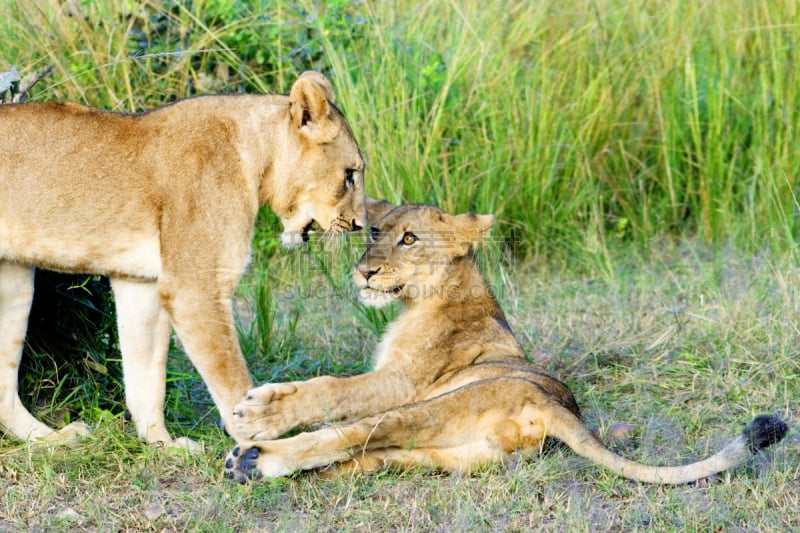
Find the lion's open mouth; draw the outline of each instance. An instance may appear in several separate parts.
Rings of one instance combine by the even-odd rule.
[[[388,289],[384,289],[366,285],[363,289],[371,290],[372,291],[387,294],[392,294],[396,295],[402,291],[405,285],[399,285],[392,287]]]
[[[302,232],[301,235],[303,242],[308,242],[311,234],[317,231],[321,231],[321,228],[315,219],[311,219],[308,224],[302,228]]]
[[[375,287],[370,287],[368,284],[366,288],[372,290],[376,292],[381,292],[385,294],[399,294],[403,289],[403,285],[396,285],[390,289],[379,289]]]

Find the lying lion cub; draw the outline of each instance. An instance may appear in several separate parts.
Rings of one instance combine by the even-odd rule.
[[[653,467],[625,459],[606,449],[582,422],[576,402],[567,387],[526,360],[469,249],[491,225],[494,217],[469,214],[451,216],[434,207],[415,205],[395,208],[372,228],[372,239],[354,274],[362,301],[378,307],[396,299],[405,303],[405,312],[389,327],[378,348],[373,372],[348,378],[320,377],[303,382],[268,384],[250,391],[234,412],[237,433],[253,442],[234,448],[226,461],[226,476],[241,481],[251,478],[284,476],[295,471],[350,461],[365,471],[387,466],[423,465],[450,471],[466,471],[485,463],[502,461],[517,449],[539,450],[545,437],[556,437],[577,453],[629,479],[655,483],[681,483],[702,478],[740,463],[750,453],[780,441],[788,427],[776,417],[758,417],[720,452],[706,460],[680,467]],[[345,420],[349,423],[272,441],[294,427],[332,420]]]
[[[307,240],[313,222],[332,235],[358,229],[366,223],[363,175],[364,159],[345,119],[333,104],[334,97],[329,81],[317,72],[306,72],[294,83],[289,96],[269,95],[207,96],[183,100],[143,114],[111,113],[74,104],[31,103],[0,106],[0,323],[0,427],[20,440],[60,439],[87,432],[85,425],[76,422],[56,432],[34,418],[21,404],[17,390],[17,374],[32,296],[34,266],[64,272],[110,275],[117,310],[127,404],[140,436],[149,442],[191,447],[188,441],[173,442],[164,424],[165,370],[169,340],[173,326],[190,358],[203,377],[230,433],[239,438],[232,416],[234,406],[252,386],[238,343],[232,312],[232,294],[247,263],[255,218],[260,205],[269,204],[284,224],[283,242],[288,246]]]

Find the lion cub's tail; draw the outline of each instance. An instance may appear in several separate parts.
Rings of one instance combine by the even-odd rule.
[[[706,459],[683,466],[651,466],[626,459],[609,450],[596,439],[581,420],[566,409],[553,416],[548,434],[564,442],[579,455],[605,467],[626,478],[647,483],[676,484],[692,482],[738,465],[754,453],[780,441],[787,434],[788,427],[779,417],[770,415],[756,417],[744,430],[741,434],[733,439],[717,453]]]

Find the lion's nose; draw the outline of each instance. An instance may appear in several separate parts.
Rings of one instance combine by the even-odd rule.
[[[363,227],[363,225],[359,224],[354,218],[351,223],[352,231],[358,231],[362,229]]]
[[[368,280],[374,275],[380,271],[380,267],[376,269],[371,269],[364,265],[359,265],[357,269],[359,273],[363,276],[365,280]]]

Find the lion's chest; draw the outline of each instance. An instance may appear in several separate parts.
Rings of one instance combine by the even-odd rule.
[[[427,332],[419,331],[419,324],[409,312],[402,315],[388,327],[377,348],[374,366],[376,370],[390,365],[403,367],[409,369],[418,365],[419,352],[423,350],[426,339],[430,337]]]
[[[401,337],[403,332],[398,326],[398,320],[388,327],[377,347],[374,360],[373,367],[376,371],[390,364],[398,358],[398,354],[396,350],[397,339]]]
[[[446,361],[451,355],[447,347],[442,345],[442,340],[451,338],[449,328],[441,326],[440,322],[425,314],[413,313],[406,313],[400,317],[388,327],[377,348],[373,368],[377,370],[390,365],[414,375],[428,375],[435,376]]]

